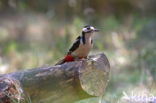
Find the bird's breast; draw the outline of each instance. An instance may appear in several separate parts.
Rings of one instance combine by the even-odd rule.
[[[78,48],[78,49],[75,50],[72,54],[77,57],[82,58],[83,58],[87,57],[92,47],[92,44],[91,43],[87,43],[85,44],[80,44]]]

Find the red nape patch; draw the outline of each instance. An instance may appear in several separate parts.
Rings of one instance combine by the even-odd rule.
[[[64,57],[64,61],[67,62],[74,61],[74,59],[72,55],[67,55]]]

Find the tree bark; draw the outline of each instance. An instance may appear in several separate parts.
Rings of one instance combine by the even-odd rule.
[[[99,55],[90,56],[89,59],[66,63],[61,65],[58,65],[50,67],[43,67],[29,70],[21,71],[13,73],[5,74],[0,76],[0,103],[10,103],[12,99],[17,99],[18,101],[19,97],[22,101],[27,101],[29,96],[30,98],[32,103],[72,103],[75,101],[94,96],[98,96],[102,95],[105,88],[107,84],[110,70],[110,65],[108,60],[104,54],[97,54]],[[8,99],[11,97],[11,100]]]

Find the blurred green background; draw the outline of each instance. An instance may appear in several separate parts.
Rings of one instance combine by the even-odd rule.
[[[0,0],[0,74],[12,72],[24,69],[29,69],[42,66],[54,65],[58,60],[64,56],[71,44],[74,40],[81,32],[82,27],[87,24],[92,25],[101,30],[98,34],[94,36],[94,47],[90,54],[96,54],[100,52],[104,52],[107,56],[110,61],[111,66],[111,70],[110,81],[106,90],[104,94],[104,100],[109,102],[107,103],[117,103],[123,95],[123,92],[129,93],[133,92],[139,93],[144,92],[149,95],[152,94],[156,94],[156,23],[156,0]],[[80,103],[93,103],[86,100]],[[92,98],[91,101],[97,100]]]

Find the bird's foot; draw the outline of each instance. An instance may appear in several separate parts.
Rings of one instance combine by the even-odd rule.
[[[81,58],[76,58],[73,60],[77,61],[86,60],[83,58],[79,59]]]
[[[88,57],[85,58],[90,61],[96,61]]]
[[[77,61],[81,61],[88,60],[87,57],[79,58],[80,57],[75,57],[74,60]]]

